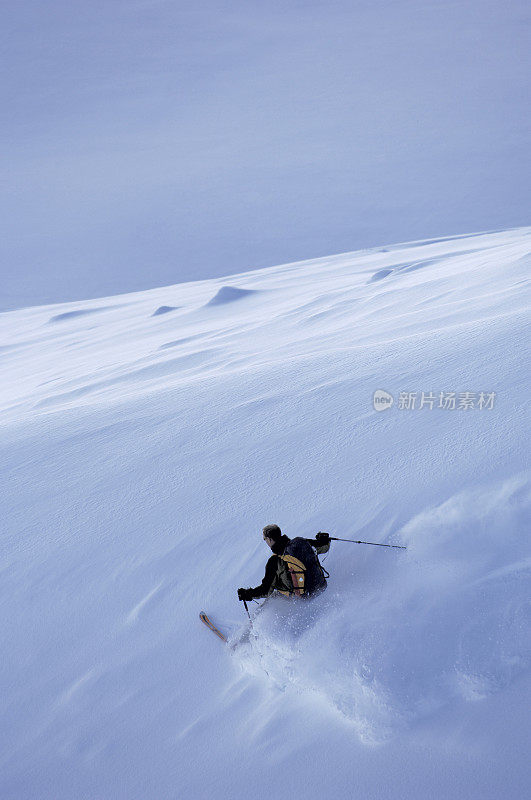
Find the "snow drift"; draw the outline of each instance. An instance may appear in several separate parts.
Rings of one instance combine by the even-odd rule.
[[[3,424],[1,432],[5,529],[2,537],[1,590],[4,657],[0,666],[3,713],[0,784],[3,798],[265,797],[282,790],[317,798],[339,792],[359,797],[522,797],[528,744],[524,699],[529,687],[528,601],[530,484],[528,475],[526,337],[531,230],[519,230],[397,245],[102,300],[32,308],[0,314]],[[406,551],[334,543],[324,564],[331,573],[327,594],[302,606],[275,597],[258,611],[251,633],[231,652],[197,620],[202,607],[238,639],[247,628],[235,589],[260,582],[267,553],[259,530],[272,521],[292,537],[327,530],[333,535],[408,545]],[[375,390],[388,391],[394,403],[382,413],[372,406]]]

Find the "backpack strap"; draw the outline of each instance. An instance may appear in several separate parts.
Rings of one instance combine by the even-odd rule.
[[[284,554],[279,556],[287,565],[293,585],[293,593],[302,596],[305,592],[305,577],[306,567],[300,560],[288,554]]]

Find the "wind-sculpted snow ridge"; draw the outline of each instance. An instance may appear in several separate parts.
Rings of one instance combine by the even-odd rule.
[[[81,317],[96,313],[105,311],[114,307],[115,306],[105,306],[98,308],[87,308],[67,311],[53,316],[49,319],[49,324],[60,322],[69,321]]]
[[[226,285],[220,288],[214,297],[212,297],[207,304],[209,306],[223,305],[227,303],[231,303],[254,294],[253,290],[239,288],[239,287]]]
[[[170,313],[174,311],[179,310],[180,306],[175,306],[161,305],[153,312],[152,316],[154,317],[159,316]]]
[[[265,676],[279,689],[318,696],[350,723],[363,743],[381,743],[457,701],[475,702],[507,687],[531,666],[529,643],[529,588],[531,561],[526,527],[531,514],[531,483],[523,476],[517,476],[498,485],[479,487],[455,495],[439,506],[420,513],[402,529],[400,539],[408,544],[407,554],[385,554],[385,563],[357,574],[351,585],[329,590],[328,595],[303,604],[280,598],[267,600],[254,620],[250,637],[235,648],[236,657],[249,673]]]
[[[0,795],[3,800],[153,800],[302,794],[309,800],[340,794],[377,800],[444,800],[522,800],[528,779],[527,695],[531,685],[525,588],[531,557],[527,528],[529,512],[528,337],[531,229],[388,246],[236,275],[210,280],[104,299],[24,309],[0,315],[0,391],[3,519],[0,592],[2,648],[0,683],[4,720],[0,735]],[[323,561],[331,576],[326,593],[307,604],[272,598],[259,610],[251,631],[235,590],[260,583],[268,553],[260,529],[273,521],[290,537],[326,530],[338,537],[406,545],[406,550],[334,542]],[[201,609],[206,611],[239,644],[231,651],[198,620]],[[175,302],[179,310],[152,315]]]

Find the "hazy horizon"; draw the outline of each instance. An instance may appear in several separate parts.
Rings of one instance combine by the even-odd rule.
[[[4,192],[0,311],[25,305],[83,299],[216,276],[397,242],[528,225],[529,191],[523,177],[527,169],[529,13],[524,2],[445,2],[432,6],[417,2],[239,2],[191,4],[161,1],[73,3],[9,2],[3,5],[6,45],[2,81],[4,101]]]

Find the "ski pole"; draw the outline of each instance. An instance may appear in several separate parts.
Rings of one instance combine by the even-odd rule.
[[[245,609],[249,618],[252,627],[252,619],[247,605],[247,601],[244,600],[243,602],[245,607]]]
[[[336,537],[330,537],[330,540],[347,542],[377,546],[383,546],[401,549],[407,549],[407,546],[403,546],[381,543],[375,543],[363,541],[355,540],[344,539]]]

